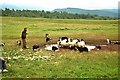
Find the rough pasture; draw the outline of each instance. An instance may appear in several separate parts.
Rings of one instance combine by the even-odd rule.
[[[3,57],[8,57],[9,59],[9,64],[8,68],[9,72],[7,73],[3,73],[2,76],[4,78],[118,78],[118,46],[113,44],[106,46],[108,47],[103,46],[101,50],[97,50],[89,52],[84,52],[80,53],[79,51],[70,50],[66,49],[61,49],[59,52],[49,51],[44,50],[45,44],[46,44],[45,39],[45,34],[48,33],[51,39],[52,38],[53,39],[51,43],[56,43],[59,37],[65,36],[73,38],[83,38],[86,42],[86,44],[93,45],[102,44],[106,44],[106,39],[109,38],[112,40],[118,40],[118,34],[119,36],[118,29],[118,24],[117,20],[83,20],[75,19],[77,20],[71,19],[54,19],[34,18],[25,18],[7,17],[3,17],[2,20],[2,42],[5,42],[4,50],[0,51]],[[16,41],[20,39],[20,36],[22,29],[27,26],[28,30],[27,45],[30,48],[22,51],[21,46],[16,46]],[[37,52],[32,51],[32,47],[35,43],[36,44],[40,45],[40,50]]]

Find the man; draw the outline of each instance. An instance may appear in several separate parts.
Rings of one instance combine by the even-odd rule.
[[[27,32],[27,28],[23,28],[25,29],[22,31],[21,39],[22,37],[23,47],[21,48],[26,49],[27,48],[26,45],[26,37],[27,33],[25,32]]]

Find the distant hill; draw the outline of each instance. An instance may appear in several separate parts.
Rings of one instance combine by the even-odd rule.
[[[65,12],[72,13],[73,14],[77,14],[75,13],[80,14],[87,14],[96,15],[103,16],[107,16],[115,18],[119,17],[118,16],[118,10],[116,9],[108,9],[94,10],[89,10],[77,8],[64,8],[60,9],[55,9],[52,11]],[[13,9],[24,10],[22,9],[36,10],[47,10],[47,9],[40,6],[31,6],[23,5],[25,6],[21,5],[16,5],[4,4],[0,4],[0,9],[5,9],[6,8]]]
[[[89,10],[77,8],[64,8],[60,9],[55,9],[52,11],[65,12],[76,14],[76,13],[79,14],[89,14],[102,16],[106,16],[113,17],[117,18],[118,16],[118,10],[116,9],[108,9],[94,10]]]
[[[118,13],[118,9],[102,9],[102,11],[107,11],[111,12]]]

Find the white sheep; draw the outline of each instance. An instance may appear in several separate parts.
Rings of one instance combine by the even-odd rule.
[[[107,44],[118,44],[119,46],[120,42],[120,41],[112,41],[109,39],[107,39]]]
[[[100,50],[101,48],[101,46],[100,45],[94,46],[85,45],[86,49],[87,47],[89,52],[90,51],[94,49]]]
[[[0,43],[0,46],[5,46],[5,43]]]
[[[78,40],[75,45],[75,46],[80,47],[85,47],[85,42],[82,38],[81,40]]]
[[[46,45],[45,49],[48,50],[53,51],[51,50],[55,51],[59,51],[59,49],[58,44],[55,44],[51,45]]]
[[[59,46],[60,47],[69,47],[70,43],[69,45],[69,39],[71,38],[63,37],[61,39],[60,37],[57,43]]]
[[[79,41],[76,39],[71,41],[70,42],[70,39],[68,43],[72,46],[73,46]]]

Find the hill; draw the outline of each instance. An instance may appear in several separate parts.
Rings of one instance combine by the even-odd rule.
[[[103,16],[116,17],[114,18],[118,17],[118,10],[116,9],[109,9],[95,10],[89,10],[77,8],[64,8],[60,9],[55,9],[52,11],[62,12],[66,12],[76,14],[76,13],[79,14],[89,14],[96,15]]]

